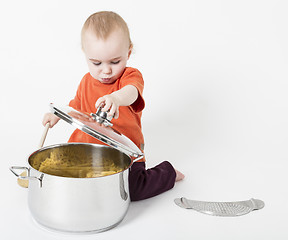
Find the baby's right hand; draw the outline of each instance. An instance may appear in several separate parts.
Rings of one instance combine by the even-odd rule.
[[[42,123],[44,127],[49,121],[50,128],[52,128],[60,119],[60,118],[51,113],[46,113],[44,116]]]

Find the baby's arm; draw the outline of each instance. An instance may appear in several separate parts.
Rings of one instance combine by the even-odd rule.
[[[97,109],[100,105],[104,103],[105,105],[102,110],[106,112],[110,109],[109,114],[108,112],[109,117],[114,115],[115,120],[119,117],[119,107],[122,106],[129,106],[134,103],[137,99],[139,94],[137,89],[135,86],[131,85],[127,85],[121,89],[110,94],[99,98],[95,105]]]

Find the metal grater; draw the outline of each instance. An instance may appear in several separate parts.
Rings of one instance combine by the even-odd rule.
[[[203,201],[189,200],[183,197],[181,198],[176,198],[174,201],[177,205],[183,208],[196,210],[197,211],[206,214],[216,216],[240,216],[248,213],[254,210],[262,209],[265,205],[263,201],[256,199],[251,198],[251,199],[246,201],[228,202],[209,202]]]

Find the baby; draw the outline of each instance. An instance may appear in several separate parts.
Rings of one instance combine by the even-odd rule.
[[[144,85],[142,75],[137,69],[126,66],[133,48],[128,27],[125,21],[117,14],[113,12],[104,11],[92,14],[86,21],[83,26],[81,36],[82,48],[88,64],[89,72],[82,79],[77,90],[75,98],[69,102],[69,106],[81,111],[91,113],[95,113],[98,106],[103,106],[102,111],[109,111],[108,115],[113,116],[113,128],[125,135],[135,143],[141,151],[144,151],[144,139],[141,128],[141,117],[145,104],[142,94]],[[175,170],[169,162],[165,161],[154,167],[146,170],[145,161],[145,157],[132,165],[129,171],[129,188],[130,196],[132,201],[140,200],[155,196],[172,188],[176,181],[182,180],[185,176],[180,172]],[[71,135],[69,142],[79,142],[103,144],[103,143],[83,132],[77,129]],[[53,113],[46,113],[43,120],[43,125],[49,122],[51,128],[60,120]]]

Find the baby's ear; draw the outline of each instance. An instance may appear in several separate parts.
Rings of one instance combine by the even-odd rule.
[[[131,43],[129,48],[128,55],[128,59],[129,59],[133,49],[133,44]]]

